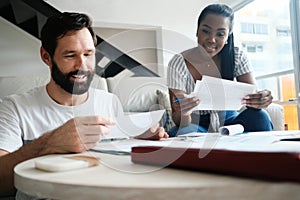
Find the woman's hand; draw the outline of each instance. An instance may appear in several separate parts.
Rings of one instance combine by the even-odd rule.
[[[195,97],[188,97],[184,92],[180,90],[176,90],[172,89],[171,96],[170,98],[173,111],[182,113],[180,114],[183,115],[190,115],[193,109],[194,108],[200,103],[200,99]]]
[[[191,114],[194,108],[200,103],[200,99],[195,97],[188,97],[185,93],[184,91],[176,89],[170,89],[169,87],[170,101],[172,109],[172,118],[174,122],[177,126],[186,126],[190,124],[192,119],[191,118]]]
[[[257,109],[266,108],[272,103],[273,98],[271,94],[271,91],[267,90],[261,90],[263,91],[259,91],[253,94],[250,94],[244,97],[242,102],[244,106],[255,108]]]

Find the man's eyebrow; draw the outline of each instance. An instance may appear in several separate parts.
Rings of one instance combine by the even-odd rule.
[[[86,51],[91,52],[95,52],[95,49],[89,49]]]
[[[77,51],[73,50],[66,50],[62,52],[62,54],[66,54],[75,53]]]
[[[70,54],[75,53],[78,51],[74,50],[65,50],[61,53],[64,54]],[[84,51],[91,52],[95,52],[95,49],[89,49],[87,50]]]

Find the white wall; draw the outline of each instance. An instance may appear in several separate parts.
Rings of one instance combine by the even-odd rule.
[[[154,28],[147,27],[139,28],[135,27],[134,29],[130,28],[117,28],[100,26],[96,26],[94,29],[97,35],[98,35],[106,41],[116,47],[123,52],[145,66],[152,71],[160,75],[160,76],[164,76],[164,71],[162,67],[159,67],[163,64],[162,58],[163,56],[161,52],[156,50],[161,48],[161,41],[156,39],[161,36],[160,35],[161,30],[160,27],[152,27]]]
[[[169,59],[174,53],[179,52],[191,46],[195,45],[196,40],[195,36],[196,26],[196,21],[199,13],[203,6],[209,3],[218,2],[227,3],[234,7],[244,1],[252,1],[250,0],[226,0],[222,1],[202,0],[114,0],[90,0],[86,1],[72,0],[45,0],[61,11],[76,11],[85,12],[91,15],[95,23],[99,27],[119,27],[123,28],[134,27],[160,27],[162,30],[156,39],[158,47],[163,51],[164,57],[163,62],[165,66]],[[21,30],[0,17],[0,69],[0,77],[31,76],[48,73],[48,68],[40,59],[39,53],[40,41],[32,36]]]
[[[91,0],[87,1],[69,0],[47,0],[47,2],[53,5],[61,11],[78,11],[87,13],[97,22],[124,24],[134,24],[148,26],[160,26],[167,30],[177,31],[188,36],[192,36],[194,35],[197,17],[202,6],[208,2],[213,2],[210,0]]]
[[[234,8],[239,6],[242,2],[249,2],[249,0],[90,0],[86,1],[72,0],[46,0],[49,4],[53,5],[61,11],[78,11],[87,13],[97,22],[102,22],[116,24],[134,24],[148,26],[160,26],[166,30],[174,31],[187,37],[193,40],[195,39],[196,25],[198,16],[203,7],[209,4],[218,2],[219,3],[224,3],[230,5]]]
[[[34,37],[22,30],[12,24],[1,17],[0,18],[0,70],[0,77],[6,77],[27,76],[31,76],[48,73],[48,67],[41,61],[39,53],[40,41]]]
[[[122,28],[135,25],[140,26],[154,26],[162,28],[161,37],[161,50],[163,53],[163,62],[165,66],[174,54],[196,45],[196,27],[198,16],[203,7],[209,4],[218,2],[227,4],[235,8],[246,2],[253,1],[251,0],[90,0],[86,1],[72,0],[46,0],[47,2],[63,12],[66,11],[74,11],[87,13],[92,17],[96,25],[100,27],[102,26],[109,27],[109,26]]]
[[[45,84],[49,81],[49,69],[47,65],[42,62],[39,55],[40,41],[34,37],[25,32],[4,19],[0,17],[0,85],[0,99],[8,95],[25,91],[30,88]]]

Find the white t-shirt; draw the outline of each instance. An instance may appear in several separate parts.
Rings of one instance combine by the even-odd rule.
[[[100,115],[110,117],[114,119],[117,116],[123,113],[122,106],[118,98],[114,94],[101,90],[90,88],[88,100],[83,104],[76,106],[64,106],[57,103],[52,99],[51,99],[46,91],[46,87],[42,86],[31,90],[24,94],[12,95],[4,99],[2,103],[0,103],[0,148],[9,152],[15,151],[25,144],[58,127],[65,123],[70,119],[77,116],[87,116]]]

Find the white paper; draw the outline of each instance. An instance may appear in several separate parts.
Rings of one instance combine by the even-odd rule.
[[[177,137],[172,138],[162,139],[158,141],[140,140],[135,139],[119,140],[108,142],[100,142],[91,150],[98,152],[114,154],[130,154],[132,147],[137,146],[159,146],[179,148],[193,148],[200,149],[201,155],[204,156],[211,150],[217,149],[226,150],[246,151],[259,152],[300,152],[300,141],[293,142],[289,141],[281,141],[281,139],[290,138],[300,138],[300,131],[270,131],[268,132],[252,132],[235,135],[231,135],[225,136],[218,133],[199,133],[187,134],[185,138],[184,135]]]
[[[114,154],[119,155],[130,154],[131,152],[131,148],[137,146],[169,146],[173,141],[172,139],[168,140],[167,139],[163,139],[155,141],[149,140],[129,139],[125,140],[117,140],[109,142],[100,142],[94,147],[90,150],[92,151],[104,153]]]
[[[218,133],[209,133],[205,136],[201,135],[200,137],[186,137],[185,140],[191,148],[196,148],[210,150],[216,149],[229,150],[243,151],[264,152],[300,152],[300,141],[281,141],[282,139],[293,138],[300,138],[300,131],[280,131],[258,132],[252,132],[240,134],[232,135],[222,135]],[[173,143],[173,147],[184,147],[177,144],[179,143]]]
[[[248,84],[235,81],[231,81],[207,76],[203,76],[201,81],[197,81],[193,92],[188,96],[197,96],[200,100],[200,104],[193,110],[239,110],[242,106],[242,99],[247,95],[255,92],[256,87],[252,84]]]
[[[103,136],[103,139],[120,138],[125,138],[134,137],[139,135],[143,133],[156,124],[161,120],[163,114],[164,114],[165,110],[156,110],[158,111],[145,112],[126,115],[125,114],[117,117],[115,120],[116,120],[116,125],[110,127],[111,131],[108,135]]]

